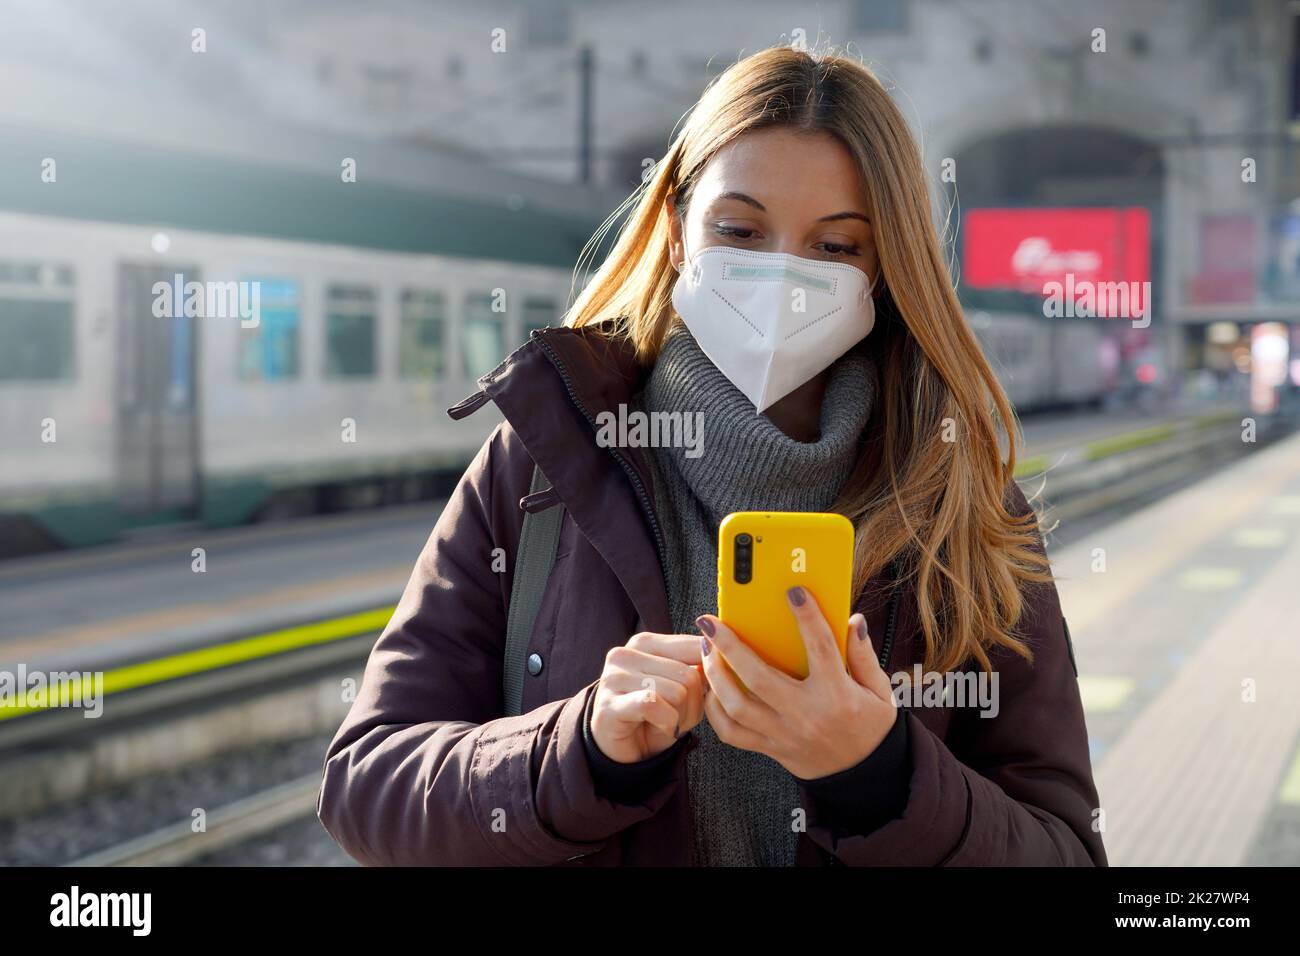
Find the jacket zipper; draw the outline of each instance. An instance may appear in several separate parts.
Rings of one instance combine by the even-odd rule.
[[[661,568],[666,568],[665,549],[661,531],[647,492],[633,464],[620,452],[611,445],[608,450],[623,468],[637,493],[642,509],[650,524]],[[581,412],[594,430],[599,430],[595,418],[577,396],[568,372],[562,361],[536,329],[533,334],[550,361],[560,375],[570,398],[573,403]]]
[[[887,616],[886,632],[879,660],[882,671],[888,667],[894,641],[897,614],[898,594],[895,569],[891,563],[891,581],[892,587]]]

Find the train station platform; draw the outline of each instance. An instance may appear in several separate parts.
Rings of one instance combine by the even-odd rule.
[[[1073,635],[1110,860],[1115,865],[1300,864],[1300,577],[1300,435],[1292,435],[1123,520],[1094,531],[1051,554],[1063,607]]]

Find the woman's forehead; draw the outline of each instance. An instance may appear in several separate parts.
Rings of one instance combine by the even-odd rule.
[[[866,195],[860,171],[852,154],[838,138],[827,132],[798,132],[786,129],[772,128],[745,133],[718,150],[705,166],[695,190],[701,199],[711,200],[725,193],[739,193],[756,199],[771,211],[775,206],[816,204],[828,206],[825,212],[836,212],[847,209],[866,211]]]

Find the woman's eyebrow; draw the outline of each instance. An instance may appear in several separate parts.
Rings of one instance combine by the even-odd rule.
[[[870,224],[869,218],[864,214],[854,211],[843,211],[837,213],[821,217],[815,221],[822,222],[833,221],[847,219],[857,219]]]
[[[734,191],[727,191],[718,195],[717,200],[724,200],[730,199],[743,202],[761,211],[766,212],[766,207],[756,199],[742,192]]]
[[[765,205],[750,195],[737,191],[727,191],[717,195],[717,201],[726,200],[736,200],[747,204],[761,211],[767,212]],[[821,217],[815,221],[820,222],[825,222],[849,219],[857,219],[870,224],[869,218],[862,213],[850,210],[840,212]]]

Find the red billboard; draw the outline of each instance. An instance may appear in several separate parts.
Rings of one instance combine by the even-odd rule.
[[[1145,207],[1095,208],[975,209],[963,214],[963,282],[971,287],[1012,289],[1041,294],[1048,283],[1078,287],[1085,283],[1142,283],[1150,281],[1150,216]]]

